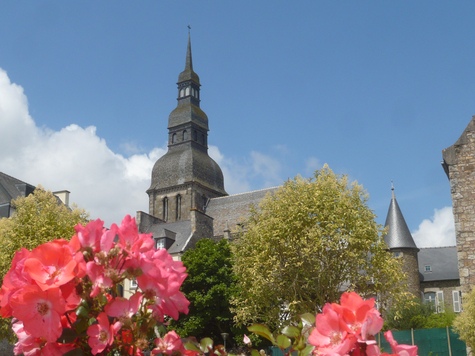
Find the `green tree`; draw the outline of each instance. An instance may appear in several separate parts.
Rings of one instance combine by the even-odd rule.
[[[175,329],[181,337],[194,336],[200,339],[204,337],[210,337],[217,342],[222,342],[221,333],[228,333],[231,339],[239,331],[233,327],[233,314],[230,310],[230,299],[235,290],[235,277],[232,270],[232,264],[230,244],[225,238],[216,243],[209,239],[203,239],[198,241],[194,249],[186,251],[182,257],[182,261],[187,268],[188,276],[182,284],[181,290],[190,302],[189,315],[180,315],[179,321],[170,320],[170,328]]]
[[[467,346],[473,349],[475,348],[475,287],[467,294],[463,296],[463,310],[455,319],[453,323],[454,328],[459,335],[460,339],[466,342]]]
[[[398,330],[421,329],[427,328],[428,321],[431,316],[434,315],[435,309],[432,304],[424,303],[418,298],[412,298],[401,301],[390,308],[385,317],[384,329],[396,331]]]
[[[26,197],[20,197],[12,202],[15,211],[11,218],[0,218],[0,274],[2,282],[5,275],[11,267],[11,262],[16,251],[20,250],[22,247],[31,250],[39,245],[52,240],[62,238],[69,240],[75,233],[74,226],[80,223],[87,224],[88,215],[83,209],[79,209],[75,207],[71,209],[60,203],[58,199],[49,191],[45,191],[41,186],[38,186],[33,193]],[[10,318],[6,319],[0,319],[0,338],[7,338],[11,340],[13,336],[10,325]]]
[[[355,182],[349,184],[347,176],[336,175],[326,165],[323,169],[316,171],[313,177],[306,179],[299,177],[287,181],[275,192],[266,196],[257,207],[252,209],[244,231],[234,244],[234,268],[239,284],[239,294],[232,302],[238,323],[247,324],[261,321],[276,329],[287,322],[297,321],[297,315],[305,312],[318,313],[326,302],[338,302],[342,291],[354,290],[364,297],[378,295],[382,305],[390,298],[400,294],[403,288],[400,262],[391,255],[381,237],[382,229],[375,221],[375,214],[367,207],[368,194]]]

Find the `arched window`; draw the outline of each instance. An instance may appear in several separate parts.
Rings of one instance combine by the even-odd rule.
[[[181,195],[177,195],[176,198],[176,221],[179,221],[181,218]]]
[[[179,93],[179,97],[183,97],[184,95],[184,89],[181,89]]]
[[[190,87],[187,87],[185,92],[185,96],[191,95],[190,94]]]
[[[184,141],[187,140],[187,131],[185,131],[187,130],[183,131],[183,139]]]
[[[176,134],[175,132],[172,136],[172,143],[176,143],[177,139]]]
[[[168,220],[168,199],[166,196],[163,200],[163,210],[162,215],[163,219],[161,220],[166,221]]]

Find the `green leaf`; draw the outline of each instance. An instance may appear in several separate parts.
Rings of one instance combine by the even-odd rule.
[[[78,336],[77,331],[69,328],[63,328],[61,336],[57,339],[57,342],[60,343],[72,343]]]
[[[282,331],[282,333],[288,337],[293,338],[297,338],[300,334],[300,329],[294,326],[286,326]]]
[[[291,343],[291,341],[287,336],[283,335],[278,335],[277,337],[276,344],[279,348],[284,349],[290,347]]]
[[[298,352],[298,356],[306,356],[311,353],[312,353],[313,349],[314,351],[315,346],[311,345],[307,345],[309,346],[306,346],[303,350]]]
[[[184,346],[186,350],[195,351],[201,353],[201,351],[199,347],[197,346],[192,342],[188,342],[184,343]]]
[[[264,337],[272,342],[275,342],[275,340],[272,334],[269,329],[265,325],[261,324],[254,324],[248,327],[248,329],[249,331],[254,333],[260,336]]]
[[[76,315],[82,317],[87,318],[89,315],[88,310],[83,306],[79,306],[81,307],[78,307],[76,311]]]
[[[253,349],[251,349],[251,356],[260,356],[260,354],[257,350]]]
[[[213,349],[213,340],[210,338],[202,338],[200,342],[200,348],[203,353],[207,353]]]
[[[301,320],[305,323],[309,325],[315,325],[316,318],[314,314],[309,313],[305,313],[301,315],[300,316]]]

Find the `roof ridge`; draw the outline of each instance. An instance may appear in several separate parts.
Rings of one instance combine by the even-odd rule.
[[[20,182],[26,184],[30,184],[28,183],[27,183],[19,179],[14,177],[2,172],[0,172],[0,174],[12,179]]]
[[[421,251],[423,249],[435,249],[450,248],[455,248],[458,246],[454,245],[450,245],[448,246],[443,246],[427,247],[420,247]]]
[[[253,193],[266,190],[276,189],[280,187],[281,186],[274,186],[276,187],[272,187],[260,189],[257,190],[240,193],[238,193],[230,195],[218,197],[213,198],[210,200],[215,200],[232,197],[241,195]]]

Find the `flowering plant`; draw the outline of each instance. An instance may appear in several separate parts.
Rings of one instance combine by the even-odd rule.
[[[16,355],[34,356],[87,355],[143,355],[142,351],[149,347],[147,333],[164,320],[165,314],[177,320],[179,312],[188,313],[189,302],[179,290],[182,283],[186,277],[185,268],[181,262],[173,260],[165,249],[156,249],[151,234],[139,234],[135,220],[126,215],[120,226],[113,224],[109,230],[105,229],[101,220],[92,221],[85,226],[80,224],[75,227],[76,233],[69,241],[61,239],[46,243],[30,251],[24,248],[16,252],[11,268],[5,276],[0,293],[1,306],[0,313],[2,317],[13,317],[13,330],[18,338],[14,351]],[[138,288],[129,300],[119,296],[118,287],[126,279],[136,279]],[[170,345],[176,344],[179,337],[171,332],[157,343],[152,354],[170,351]]]
[[[13,318],[13,330],[18,338],[14,351],[16,355],[34,356],[143,355],[143,351],[149,348],[148,334],[164,321],[166,315],[178,320],[179,312],[188,313],[189,302],[179,290],[187,275],[181,262],[173,260],[165,249],[156,249],[151,234],[138,234],[136,220],[127,215],[119,226],[113,224],[109,230],[104,229],[102,220],[92,221],[84,227],[80,224],[75,227],[76,233],[69,241],[59,239],[39,246],[30,252],[24,248],[16,252],[11,268],[5,276],[0,292],[0,316]],[[288,356],[295,351],[301,356],[315,355],[330,356],[361,356],[390,355],[380,352],[374,337],[382,328],[383,322],[378,311],[374,307],[374,299],[364,301],[360,296],[353,292],[343,293],[340,304],[326,304],[321,315],[303,314],[299,326],[286,326],[280,335],[274,336],[264,324],[254,324],[247,329],[268,339]],[[221,344],[214,347],[211,339],[205,338],[199,343],[193,338],[183,340],[172,330],[162,337],[158,334],[152,345],[151,355],[194,356],[209,354],[225,356],[227,351]],[[393,355],[408,356],[417,356],[417,346],[398,345],[389,330],[385,335],[391,346]],[[119,297],[118,287],[126,279],[136,279],[138,288],[129,299]],[[261,356],[257,350],[251,349],[251,356]],[[250,344],[250,340],[246,335],[243,342]]]
[[[286,356],[295,351],[301,356],[306,356],[310,354],[326,356],[337,356],[341,355],[358,356],[374,356],[378,355],[385,356],[417,356],[417,346],[398,345],[390,331],[385,332],[385,337],[391,346],[392,354],[381,353],[374,336],[381,330],[384,321],[374,306],[374,298],[365,301],[355,292],[341,294],[341,304],[334,303],[325,305],[322,312],[315,317],[311,314],[300,315],[301,321],[298,326],[287,326],[282,330],[282,334],[275,337],[265,325],[257,324],[250,326],[249,330],[270,340],[274,345],[280,348]],[[252,350],[252,356],[259,356],[258,350]],[[244,342],[249,344],[250,340],[245,338]]]

